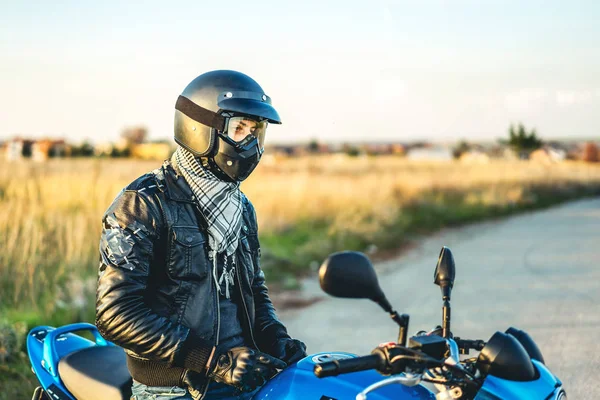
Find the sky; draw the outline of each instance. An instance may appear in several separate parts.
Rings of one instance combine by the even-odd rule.
[[[175,100],[189,82],[204,71],[233,68],[254,78],[271,98],[284,123],[269,128],[267,141],[280,143],[319,140],[329,142],[353,141],[470,140],[492,140],[506,136],[509,124],[520,122],[536,130],[542,138],[600,138],[600,5],[599,1],[479,0],[260,1],[147,1],[141,2],[101,1],[0,1],[0,141],[18,135],[29,137],[64,137],[71,141],[90,140],[96,143],[117,140],[124,127],[146,125],[150,139],[172,139]]]

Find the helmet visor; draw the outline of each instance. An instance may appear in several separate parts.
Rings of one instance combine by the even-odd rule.
[[[257,138],[260,149],[264,148],[264,144],[266,131],[268,125],[267,121],[260,121],[251,117],[243,116],[228,117],[228,125],[225,134],[235,142],[243,146],[251,141],[253,137]]]

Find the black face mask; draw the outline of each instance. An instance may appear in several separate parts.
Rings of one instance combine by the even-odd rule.
[[[209,170],[222,180],[232,182],[240,182],[244,180],[251,174],[258,164],[262,155],[264,150],[260,147],[257,139],[253,136],[249,136],[238,144],[222,134],[217,134],[218,149],[215,155],[206,159],[205,163]]]

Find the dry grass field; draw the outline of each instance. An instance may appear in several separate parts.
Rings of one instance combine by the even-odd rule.
[[[265,160],[242,188],[256,206],[264,250],[293,261],[298,256],[322,255],[319,248],[331,246],[330,240],[348,237],[360,238],[363,243],[376,245],[386,228],[410,225],[423,207],[430,214],[432,207],[447,221],[460,223],[462,219],[470,220],[469,210],[504,209],[537,204],[541,197],[568,197],[600,188],[600,167],[593,164],[571,163],[543,165],[520,161],[467,164],[444,162],[415,162],[396,157],[372,157],[317,156],[297,159]],[[86,308],[94,289],[101,215],[118,192],[136,177],[158,166],[160,162],[102,159],[80,159],[76,160],[55,160],[46,163],[0,162],[0,309],[34,309],[46,316],[61,308]],[[293,249],[277,240],[291,242]],[[433,220],[422,227],[429,228]]]
[[[263,266],[272,283],[284,281],[291,276],[308,271],[330,252],[343,249],[367,250],[396,248],[422,234],[447,226],[543,206],[578,197],[600,193],[600,165],[569,162],[549,165],[536,164],[524,161],[498,161],[485,164],[463,164],[456,162],[415,162],[396,157],[315,156],[303,158],[278,160],[266,158],[242,188],[257,208],[263,252]],[[15,382],[15,394],[32,384],[21,349],[23,332],[37,324],[57,325],[80,320],[93,320],[93,306],[98,259],[97,253],[101,215],[121,189],[138,176],[159,166],[160,162],[105,159],[72,159],[41,163],[0,161],[0,374]],[[1,365],[12,358],[12,368]]]

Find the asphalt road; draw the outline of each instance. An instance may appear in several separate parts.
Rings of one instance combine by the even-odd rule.
[[[441,323],[441,296],[439,288],[433,284],[433,272],[441,246],[446,245],[452,250],[456,263],[456,279],[452,297],[452,332],[463,338],[488,340],[496,330],[503,331],[512,325],[528,332],[538,344],[550,369],[563,381],[570,399],[600,399],[600,199],[580,201],[541,211],[457,229],[447,230],[425,240],[416,248],[398,258],[376,265],[381,286],[395,309],[411,315],[410,335],[421,329],[428,330]],[[310,353],[335,350],[367,355],[378,343],[397,339],[397,329],[385,312],[369,300],[338,299],[324,297],[322,301],[302,310],[285,311],[280,315],[291,334],[305,341]],[[305,292],[320,296],[318,285],[314,279],[305,283]]]

